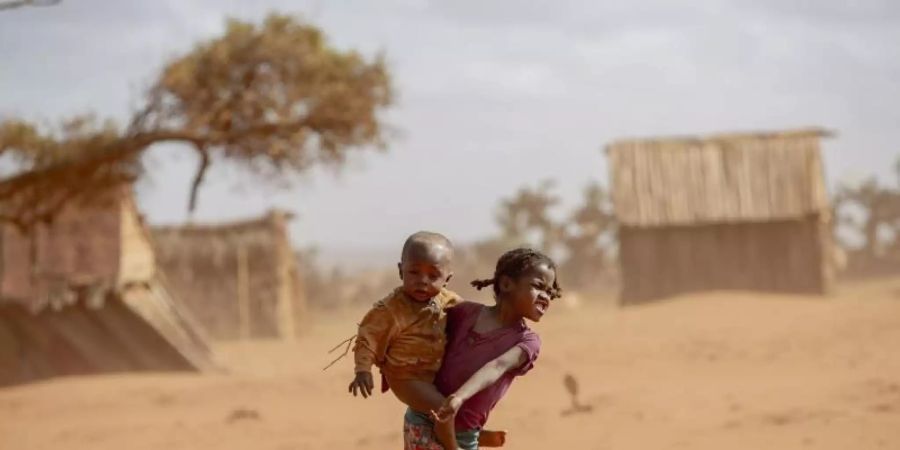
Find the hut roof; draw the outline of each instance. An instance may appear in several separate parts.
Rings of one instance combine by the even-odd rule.
[[[218,233],[239,233],[250,229],[270,227],[277,221],[291,221],[294,217],[293,212],[272,209],[262,216],[258,217],[242,219],[228,222],[202,223],[191,223],[180,225],[169,225],[153,226],[154,233],[185,233],[205,235],[214,235]]]
[[[151,229],[156,250],[162,260],[170,260],[174,258],[188,258],[195,252],[224,254],[232,250],[235,244],[240,243],[247,245],[267,245],[275,242],[273,232],[281,232],[283,224],[294,217],[293,213],[277,210],[272,210],[260,217],[228,222],[201,224],[192,223],[184,225],[168,226],[158,226]],[[286,234],[283,245],[289,245]]]
[[[819,139],[832,134],[819,127],[775,132],[731,133],[697,137],[678,137],[619,140],[606,147],[610,164],[613,199],[618,220],[624,225],[645,227],[694,224],[765,221],[792,219],[827,210],[828,204],[819,149]]]

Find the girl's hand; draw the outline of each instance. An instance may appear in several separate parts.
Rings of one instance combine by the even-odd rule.
[[[463,403],[463,400],[455,395],[450,395],[445,400],[444,404],[436,411],[432,410],[430,413],[432,420],[442,423],[446,422],[455,418],[455,416]]]

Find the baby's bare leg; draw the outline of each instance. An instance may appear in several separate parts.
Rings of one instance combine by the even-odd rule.
[[[441,407],[445,398],[436,388],[433,384],[418,380],[396,380],[389,377],[388,382],[396,397],[415,411],[426,414]],[[455,430],[452,419],[444,423],[435,423],[434,430],[438,441],[448,450],[456,450],[458,446],[455,437]]]
[[[391,389],[399,400],[418,412],[427,413],[432,410],[436,410],[441,407],[445,399],[436,388],[434,385],[420,380],[399,380],[388,378],[388,383]]]

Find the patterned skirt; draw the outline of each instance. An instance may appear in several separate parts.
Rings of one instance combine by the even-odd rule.
[[[444,447],[439,443],[433,430],[433,423],[426,415],[407,409],[404,419],[403,433],[404,437],[404,450],[444,450]],[[456,432],[457,441],[460,449],[467,450],[478,450],[478,444],[479,430],[466,430]]]

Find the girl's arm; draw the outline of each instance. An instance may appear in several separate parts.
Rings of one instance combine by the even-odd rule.
[[[447,397],[444,403],[438,411],[431,411],[432,418],[440,422],[444,422],[453,418],[463,403],[470,398],[485,388],[491,385],[501,378],[507,372],[521,366],[526,362],[527,356],[521,347],[515,346],[500,356],[489,362],[481,368],[474,374],[454,393]]]

